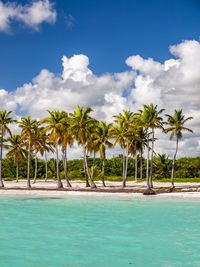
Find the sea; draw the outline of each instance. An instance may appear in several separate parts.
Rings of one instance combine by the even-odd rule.
[[[200,199],[180,198],[181,197],[137,196],[131,194],[124,196],[104,195],[68,195],[60,197],[54,196],[29,196],[25,195],[15,196],[0,196],[0,267],[25,266],[43,267],[78,266],[100,267],[149,266],[200,266]]]

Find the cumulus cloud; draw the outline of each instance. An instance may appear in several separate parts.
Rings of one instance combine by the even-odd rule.
[[[14,2],[8,2],[4,3],[0,0],[0,31],[8,33],[9,32],[11,32],[11,24],[16,21],[21,22],[26,26],[35,30],[39,30],[39,26],[44,22],[51,24],[54,24],[56,20],[56,12],[54,8],[54,5],[48,0],[41,0],[37,1],[34,1],[29,4],[27,4],[23,6]]]
[[[4,90],[0,90],[0,104],[2,109],[4,102],[7,109],[15,109],[17,113],[21,112],[30,114],[33,118],[40,118],[47,115],[46,109],[52,109],[65,110],[70,113],[77,105],[84,106],[91,106],[94,110],[93,114],[96,118],[105,120],[112,121],[112,115],[122,111],[124,109],[129,109],[135,112],[145,104],[153,103],[158,105],[158,108],[165,108],[165,113],[172,114],[175,108],[178,109],[182,108],[186,116],[193,116],[194,118],[187,126],[192,128],[194,132],[193,135],[186,133],[180,144],[179,156],[195,156],[199,155],[200,145],[199,141],[200,137],[200,110],[199,106],[200,94],[200,43],[196,41],[186,41],[170,47],[171,58],[162,63],[150,59],[145,59],[140,56],[134,56],[127,58],[126,63],[132,69],[119,73],[108,73],[98,76],[93,73],[89,68],[89,60],[87,56],[83,55],[75,55],[70,58],[63,56],[62,61],[63,71],[59,76],[46,69],[44,69],[30,82],[18,88],[12,94]],[[172,141],[169,141],[169,136],[158,131],[156,134],[158,141],[156,141],[156,153],[162,153],[173,154],[175,145]],[[70,153],[74,157],[79,150],[77,148]],[[115,154],[114,150],[110,155]],[[116,153],[120,153],[118,149]]]
[[[183,109],[186,116],[193,116],[194,119],[187,125],[192,128],[194,132],[193,135],[185,133],[186,140],[184,138],[180,144],[181,147],[179,155],[183,156],[184,154],[196,156],[199,155],[198,145],[198,141],[200,137],[200,133],[199,129],[200,123],[200,110],[199,106],[200,94],[200,43],[194,40],[189,41],[184,41],[180,44],[171,46],[170,51],[175,58],[169,59],[162,64],[151,59],[143,59],[137,56],[128,58],[126,63],[134,69],[132,70],[137,70],[138,74],[135,80],[134,86],[135,86],[131,92],[131,97],[136,105],[152,103],[157,104],[161,107],[166,109],[166,113],[172,113],[174,109]],[[163,139],[163,135],[159,134],[160,139],[157,143],[157,150],[162,151],[167,151],[171,155],[170,149],[167,149],[167,147],[171,147],[171,143],[166,142],[167,146],[165,149],[163,149],[166,139]]]
[[[64,56],[62,59],[63,71],[61,76],[57,76],[47,70],[42,70],[37,77],[33,79],[32,83],[28,83],[17,89],[15,93],[15,100],[20,106],[21,110],[29,112],[32,116],[37,117],[44,116],[46,112],[45,110],[53,108],[56,109],[61,109],[71,111],[78,105],[85,106],[92,106],[95,111],[95,115],[104,119],[107,113],[103,107],[110,104],[111,99],[115,97],[115,101],[118,97],[119,100],[112,102],[112,107],[115,108],[116,113],[119,109],[117,101],[127,102],[126,98],[122,96],[125,89],[130,89],[135,77],[135,72],[131,71],[113,75],[109,74],[105,74],[99,77],[93,74],[91,70],[88,68],[89,60],[85,55],[75,55],[70,58]],[[127,107],[124,103],[123,108]]]

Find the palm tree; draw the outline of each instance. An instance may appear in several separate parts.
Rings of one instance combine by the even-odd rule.
[[[89,140],[96,126],[97,122],[97,121],[89,116],[89,114],[93,111],[90,107],[85,108],[78,106],[74,112],[70,114],[71,118],[70,123],[71,121],[71,130],[73,134],[79,145],[81,145],[83,150],[83,156],[84,166],[85,168],[90,181],[91,187],[92,188],[96,188],[96,186],[90,174],[90,173],[87,162],[86,147],[87,143]]]
[[[138,142],[138,148],[140,156],[140,179],[144,178],[143,177],[143,152],[145,148],[146,146],[147,148],[147,144],[148,136],[147,132],[144,127],[140,127],[139,134],[138,132],[140,139]]]
[[[60,178],[59,161],[58,149],[59,141],[62,132],[63,126],[63,125],[66,121],[66,119],[65,112],[60,112],[55,110],[51,111],[47,110],[50,116],[50,117],[43,118],[41,122],[47,124],[44,129],[44,132],[50,132],[49,136],[49,140],[53,143],[56,150],[56,161],[57,179],[57,187],[59,188],[63,188],[63,186],[62,182]]]
[[[5,140],[10,143],[7,146],[9,150],[6,155],[8,159],[14,157],[14,162],[16,165],[16,182],[18,182],[19,173],[18,170],[19,161],[24,161],[25,156],[26,152],[26,151],[23,147],[25,146],[22,136],[18,135],[20,134],[16,134],[11,136]]]
[[[171,161],[166,154],[159,154],[157,155],[159,156],[155,157],[154,162],[155,174],[153,175],[157,178],[169,178],[170,176],[170,172],[172,163]]]
[[[128,139],[129,145],[129,151],[134,157],[135,155],[135,180],[137,183],[137,153],[141,145],[142,139],[141,141],[140,130],[142,128],[137,126],[139,125],[135,124],[135,120],[133,120],[133,122],[129,131]]]
[[[92,136],[91,136],[87,143],[86,148],[87,152],[89,152],[91,156],[93,153],[93,162],[91,172],[91,177],[94,181],[94,173],[95,163],[96,153],[99,152],[99,145],[94,142],[96,139],[96,137]],[[84,170],[85,172],[85,167]],[[86,172],[85,173],[86,175]]]
[[[38,123],[36,120],[31,120],[30,116],[24,116],[26,117],[21,117],[21,121],[19,122],[18,123],[20,128],[22,128],[22,136],[24,139],[26,143],[28,152],[28,158],[27,175],[27,188],[31,188],[30,177],[30,164],[31,146],[32,136],[32,132],[34,128]]]
[[[41,156],[45,155],[44,156],[45,162],[45,182],[47,182],[48,176],[48,170],[47,157],[47,153],[49,152],[53,152],[54,154],[53,143],[49,141],[49,135],[47,135],[44,131],[44,129],[41,133],[41,138],[40,143],[41,141],[40,152]]]
[[[41,143],[42,140],[41,140],[43,128],[40,128],[39,126],[39,122],[37,125],[36,123],[31,133],[32,137],[31,138],[31,145],[33,148],[35,155],[35,170],[34,179],[33,183],[36,183],[37,173],[37,158],[38,152],[40,152],[42,144]]]
[[[100,121],[96,129],[95,133],[95,137],[94,144],[95,144],[99,147],[100,157],[101,161],[102,159],[102,183],[105,188],[106,184],[105,186],[104,175],[104,169],[106,157],[106,147],[107,145],[110,149],[113,145],[109,140],[111,137],[110,132],[111,134],[111,130],[112,124],[110,123],[111,124],[106,124],[106,122],[102,121]]]
[[[172,166],[171,181],[172,185],[171,186],[171,190],[173,190],[175,188],[174,183],[174,172],[176,156],[178,151],[178,143],[179,141],[182,137],[182,133],[183,131],[187,131],[191,133],[193,133],[193,131],[191,129],[184,127],[184,124],[188,121],[194,118],[192,117],[187,117],[186,119],[184,114],[183,116],[182,110],[176,110],[175,108],[174,114],[173,116],[166,114],[167,118],[168,116],[168,121],[165,123],[170,126],[166,129],[165,128],[165,132],[171,132],[170,139],[171,141],[175,135],[176,137],[176,147],[173,160]]]
[[[128,110],[123,110],[123,115],[122,113],[118,113],[120,114],[112,116],[116,119],[114,121],[118,123],[118,124],[122,124],[123,128],[126,133],[124,136],[126,137],[125,140],[126,154],[125,158],[123,155],[123,164],[124,168],[123,181],[123,187],[127,186],[126,185],[127,170],[128,166],[129,147],[129,141],[128,137],[130,128],[132,124],[134,115],[133,112],[132,112]]]
[[[4,137],[7,132],[10,136],[12,135],[10,130],[8,126],[10,124],[16,121],[10,117],[12,111],[1,110],[0,113],[0,131],[1,135],[0,150],[0,186],[3,187],[4,187],[3,181],[2,178],[2,159],[3,147]]]
[[[125,157],[126,142],[127,132],[124,127],[122,122],[120,122],[118,126],[113,126],[111,130],[111,137],[116,139],[115,140],[113,144],[114,147],[117,144],[119,144],[122,150],[123,154],[123,168],[122,172],[123,182],[123,187],[126,187],[126,174]],[[130,151],[127,151],[127,157],[129,152]]]
[[[137,122],[137,124],[144,128],[146,132],[147,136],[146,144],[147,150],[147,157],[146,174],[147,188],[150,189],[149,172],[149,153],[150,149],[149,144],[150,141],[149,136],[150,135],[149,130],[149,115],[147,111],[148,110],[144,108],[143,110],[139,110],[139,113],[135,114],[135,118],[134,118]]]
[[[67,146],[70,145],[68,146],[72,147],[74,140],[70,127],[68,115],[67,113],[63,112],[64,115],[66,119],[63,123],[63,126],[61,130],[59,140],[59,144],[61,145],[62,149],[62,154],[63,164],[65,179],[68,187],[72,187],[71,186],[67,173]]]
[[[149,175],[148,173],[149,159],[149,138],[147,141],[147,165],[147,187],[149,188],[153,188],[152,178],[153,170],[153,162],[154,152],[155,132],[155,128],[162,128],[163,130],[163,125],[162,123],[163,119],[159,116],[164,110],[165,109],[157,110],[157,105],[149,104],[151,105],[144,105],[144,110],[139,112],[141,113],[141,117],[140,115],[142,127],[143,126],[147,129],[151,129],[152,133],[152,138],[151,157],[150,175],[150,179],[148,179]]]

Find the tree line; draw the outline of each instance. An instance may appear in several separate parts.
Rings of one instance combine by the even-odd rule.
[[[187,181],[190,181],[190,178],[200,178],[200,157],[192,158],[187,157],[183,157],[176,160],[176,165],[175,167],[174,178],[181,180],[187,177]],[[165,154],[159,154],[154,157],[153,168],[153,180],[160,181],[167,179],[168,181],[171,176],[172,160]],[[119,155],[105,160],[105,174],[106,180],[116,181],[120,181],[122,172],[123,156]],[[147,160],[144,158],[142,158],[142,169],[140,169],[141,165],[141,160],[138,156],[137,163],[137,170],[135,167],[135,158],[129,156],[128,164],[127,179],[129,181],[144,181],[146,174],[146,164]],[[37,169],[37,179],[42,179],[47,182],[50,179],[56,179],[56,161],[53,157],[47,161],[47,177],[46,175],[45,160],[38,158]],[[85,180],[85,174],[83,164],[83,158],[80,159],[68,160],[67,168],[67,172],[69,179]],[[6,180],[16,180],[16,165],[14,161],[13,157],[9,158],[3,158],[2,163],[2,176]],[[102,161],[99,157],[95,159],[94,176],[94,181],[101,180],[102,176]],[[25,179],[27,176],[27,161],[25,158],[23,162],[19,161],[19,166],[18,179]],[[30,167],[30,177],[34,179],[35,171],[35,159],[31,156]],[[63,163],[61,159],[59,162],[60,175],[61,179],[64,179],[64,172]],[[93,157],[87,157],[88,165],[91,172],[93,162]],[[138,170],[138,173],[135,171]]]
[[[78,106],[71,114],[64,111],[48,110],[49,116],[38,121],[33,119],[29,116],[21,117],[21,121],[17,121],[12,118],[12,111],[0,110],[0,131],[1,135],[0,146],[0,186],[4,186],[2,175],[2,157],[3,149],[7,149],[7,158],[13,158],[16,166],[16,181],[18,181],[19,175],[19,164],[26,161],[27,165],[27,188],[31,187],[30,173],[31,167],[31,159],[34,158],[34,178],[33,183],[36,182],[38,171],[38,156],[44,156],[45,160],[45,179],[47,179],[48,171],[47,152],[55,153],[55,157],[57,184],[57,188],[62,188],[63,184],[60,174],[60,166],[59,153],[62,152],[62,162],[64,177],[68,187],[71,187],[68,173],[67,148],[73,146],[76,141],[82,150],[84,175],[87,187],[96,188],[94,180],[95,171],[97,164],[96,156],[99,152],[101,163],[101,173],[102,185],[105,186],[105,170],[106,152],[107,148],[115,147],[118,143],[122,152],[122,186],[126,187],[130,156],[135,157],[135,176],[137,179],[139,167],[141,175],[143,175],[144,160],[143,159],[144,150],[147,150],[146,168],[145,168],[147,187],[149,190],[153,188],[153,172],[156,163],[154,145],[156,140],[155,129],[161,129],[164,134],[170,132],[170,141],[174,136],[176,139],[176,146],[173,159],[171,165],[171,188],[174,189],[174,173],[179,141],[182,137],[183,130],[193,133],[191,129],[185,127],[185,123],[193,118],[191,117],[185,117],[182,110],[175,110],[173,115],[166,114],[162,117],[164,109],[159,110],[157,105],[150,104],[145,106],[135,114],[129,110],[123,110],[123,112],[113,116],[113,123],[107,123],[104,121],[99,121],[91,116],[92,108]],[[12,134],[10,128],[11,123],[16,123],[21,130],[21,134]],[[88,162],[88,154],[93,158],[91,167]],[[138,167],[138,158],[140,158],[140,166]]]

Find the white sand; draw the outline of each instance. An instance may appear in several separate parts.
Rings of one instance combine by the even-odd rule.
[[[56,181],[51,180],[47,182],[41,181],[43,180],[39,180],[34,184],[32,184],[32,187],[37,188],[55,188],[55,191],[35,190],[16,190],[12,189],[8,190],[0,190],[0,195],[21,195],[44,196],[58,196],[62,197],[72,195],[78,196],[78,195],[101,196],[110,196],[135,197],[171,197],[194,198],[200,198],[200,190],[198,193],[196,188],[200,187],[200,183],[177,183],[176,186],[179,187],[183,187],[187,188],[190,187],[194,187],[194,192],[167,193],[159,194],[155,196],[144,196],[140,193],[116,193],[90,192],[60,191],[56,191]],[[5,188],[26,188],[27,184],[27,180],[20,180],[17,184],[16,181],[4,181]],[[127,188],[146,188],[146,184],[144,181],[143,183],[127,182]],[[106,181],[106,185],[107,185],[106,189],[115,188],[120,188],[122,184],[121,182],[116,182]],[[85,188],[85,183],[82,181],[71,181],[72,187],[77,189],[80,188]],[[170,183],[154,183],[154,187],[170,187]],[[98,188],[102,188],[101,181],[96,182]],[[66,186],[65,181],[63,181],[64,187]]]
[[[43,187],[48,188],[56,188],[57,184],[56,180],[50,180],[46,182],[43,181],[45,180],[36,180],[38,181],[34,184],[33,185],[31,180],[32,187],[37,188]],[[12,187],[19,188],[26,188],[27,184],[27,180],[20,180],[17,184],[15,180],[13,181],[4,181],[4,184],[6,188],[14,188]],[[146,182],[140,182],[128,181],[126,184],[128,189],[129,188],[146,188]],[[103,189],[115,188],[119,188],[122,187],[122,182],[105,181],[107,187]],[[187,182],[189,183],[175,183],[176,188],[177,187],[186,187],[184,188],[191,187],[199,187],[200,189],[200,183],[193,183]],[[85,188],[85,182],[83,181],[75,180],[70,182],[73,188]],[[165,183],[153,182],[153,184],[155,188],[164,187],[170,187],[172,183]],[[95,182],[98,187],[99,188],[103,188],[102,185],[101,181],[96,181],[98,182]],[[63,183],[64,187],[66,187],[66,183],[64,180]]]

